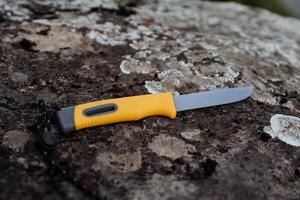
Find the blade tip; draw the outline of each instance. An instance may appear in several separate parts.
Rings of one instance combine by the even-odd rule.
[[[250,97],[254,90],[254,88],[250,86],[251,87],[244,87],[244,88],[246,91],[246,95],[247,97],[246,98]]]

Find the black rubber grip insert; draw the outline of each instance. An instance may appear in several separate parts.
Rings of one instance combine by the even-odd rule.
[[[88,117],[98,116],[101,115],[115,112],[118,108],[119,107],[115,104],[106,104],[104,105],[96,106],[91,108],[85,109],[83,112],[84,115]]]

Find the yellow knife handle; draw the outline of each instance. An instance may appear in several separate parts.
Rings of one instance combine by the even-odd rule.
[[[174,101],[172,94],[169,92],[167,93],[153,94],[120,98],[98,101],[80,105],[63,108],[56,112],[57,120],[61,131],[65,133],[90,127],[114,123],[121,122],[130,121],[134,121],[139,120],[146,117],[158,115],[168,117],[172,119],[176,118],[176,109]]]

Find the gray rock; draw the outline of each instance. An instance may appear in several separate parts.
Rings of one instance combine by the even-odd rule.
[[[38,92],[37,99],[40,100],[40,99],[46,101],[44,102],[49,103],[53,101],[57,98],[57,97],[58,96],[50,91],[48,91],[50,90],[46,88]]]
[[[80,0],[42,1],[24,0],[18,1],[0,0],[0,66],[0,142],[0,188],[9,188],[0,192],[0,199],[29,199],[38,198],[47,193],[46,199],[200,199],[296,199],[300,196],[299,161],[300,149],[271,139],[262,129],[270,123],[270,117],[276,113],[299,118],[300,48],[300,20],[282,17],[264,10],[247,7],[233,3],[221,3],[196,0],[146,0],[133,6],[116,10],[114,1],[86,1]],[[237,86],[251,86],[255,88],[253,97],[239,103],[178,113],[175,120],[155,116],[138,121],[96,127],[72,133],[72,137],[60,134],[58,147],[51,153],[41,153],[34,142],[28,142],[28,136],[35,135],[33,127],[38,121],[37,99],[44,99],[50,107],[74,105],[98,100],[149,93],[172,91],[175,95],[211,89]],[[17,84],[12,84],[12,75],[21,71],[26,75],[16,76]],[[27,132],[15,131],[16,127]],[[285,122],[291,122],[285,118],[280,118]],[[285,128],[283,134],[291,132]],[[26,151],[21,152],[26,144]]]
[[[29,77],[27,77],[29,76],[21,72],[16,72],[12,74],[11,77],[12,81],[17,83],[21,83],[23,84],[27,82]]]
[[[17,152],[22,152],[26,144],[29,140],[30,138],[28,134],[29,133],[22,132],[17,130],[13,130],[5,133],[2,144]]]

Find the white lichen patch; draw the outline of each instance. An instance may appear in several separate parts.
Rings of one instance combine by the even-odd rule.
[[[218,70],[218,68],[213,66],[209,67],[209,72],[206,70],[200,71],[203,66],[193,66],[191,63],[188,68],[186,65],[181,65],[182,61],[178,63],[176,69],[168,69],[159,73],[158,72],[158,77],[159,81],[146,82],[145,86],[149,93],[155,93],[165,91],[175,91],[180,88],[186,86],[184,85],[192,84],[200,90],[207,90],[214,89],[220,87],[224,87],[228,83],[234,83],[235,79],[238,77],[239,73],[232,70],[230,66],[226,67],[222,67],[221,71]]]
[[[272,138],[277,138],[286,143],[295,146],[300,146],[300,118],[278,114],[272,116],[270,121],[271,125],[264,128],[264,132],[268,133]]]
[[[279,97],[275,97],[266,92],[267,90],[265,92],[263,91],[256,91],[251,97],[255,100],[261,102],[262,102],[273,105],[279,105],[278,98]]]
[[[140,151],[137,151],[132,153],[128,152],[127,152],[123,154],[117,154],[110,152],[103,152],[99,153],[96,157],[96,163],[92,167],[96,170],[101,170],[106,167],[108,167],[117,171],[120,172],[126,173],[135,171],[141,168],[142,164],[142,155]]]
[[[201,130],[197,129],[190,129],[192,130],[187,130],[180,133],[181,136],[186,139],[192,141],[201,141]]]
[[[65,26],[69,27],[73,29],[80,29],[84,28],[90,30],[84,35],[89,39],[97,42],[103,45],[108,45],[113,46],[122,45],[126,44],[126,39],[133,37],[131,33],[125,32],[126,33],[121,32],[122,27],[113,23],[108,21],[103,23],[98,23],[101,19],[101,15],[97,13],[91,13],[87,15],[79,15],[75,13],[71,12],[59,12],[58,14],[59,18],[50,20],[46,19],[37,19],[32,21],[37,24],[56,26]]]
[[[158,93],[167,92],[163,86],[161,82],[155,81],[145,81],[145,87],[149,93],[154,94]]]
[[[89,11],[94,8],[103,8],[112,10],[116,10],[119,8],[117,3],[113,0],[71,0],[73,1],[67,0],[52,0],[34,1],[34,3],[29,0],[20,0],[16,1],[8,0],[0,0],[0,11],[4,12],[4,16],[12,20],[19,21],[27,20],[31,18],[34,13],[34,9],[39,9],[43,7],[50,7],[55,8],[61,10],[76,10],[80,11],[84,13]]]
[[[130,57],[130,59],[122,61],[121,65],[120,66],[121,71],[126,74],[134,73],[147,74],[155,70],[152,66],[151,63],[145,63],[138,61],[140,60],[132,59]]]
[[[6,132],[3,138],[3,145],[8,147],[13,150],[17,152],[22,152],[26,144],[29,140],[30,138],[28,134],[24,132],[16,130]]]
[[[162,134],[158,136],[149,144],[149,147],[152,151],[160,156],[164,156],[170,158],[174,160],[178,158],[185,157],[189,156],[191,152],[195,152],[196,150],[194,146],[189,144],[186,144],[184,141],[177,138]]]
[[[107,34],[96,31],[92,30],[94,31],[89,32],[87,35],[88,38],[97,42],[103,45],[108,45],[113,46],[122,45],[126,44],[123,39],[124,38],[117,37],[119,36],[118,34],[115,38],[114,35],[116,33],[112,32],[112,34],[108,35]]]
[[[0,11],[2,11],[6,16],[8,18],[12,20],[19,21],[27,20],[29,19],[32,12],[24,6],[28,5],[28,1],[26,0],[13,1],[9,0],[0,0]]]
[[[108,9],[117,10],[118,8],[118,6],[115,0],[73,0],[71,1],[55,0],[53,1],[48,1],[52,4],[61,9],[65,9],[80,10],[84,12],[86,12],[92,9],[92,8],[96,8],[100,7]]]
[[[162,71],[162,72],[158,74],[158,78],[160,79],[162,83],[166,85],[170,84],[174,87],[180,87],[185,78],[184,74],[180,71],[176,69],[167,69],[169,70]]]
[[[90,39],[104,45],[115,46],[128,44],[128,41],[133,41],[139,39],[140,39],[141,35],[139,30],[132,29],[127,27],[127,31],[121,31],[121,26],[113,24],[112,22],[106,22],[106,23],[98,25],[97,24],[98,28],[96,29],[91,30],[86,36]]]
[[[65,26],[76,29],[83,28],[85,28],[93,30],[101,30],[107,28],[102,24],[98,24],[97,21],[101,20],[101,14],[97,13],[92,13],[85,15],[79,15],[73,12],[58,12],[56,13],[58,17],[54,19],[36,19],[32,21],[33,23],[51,26]]]

